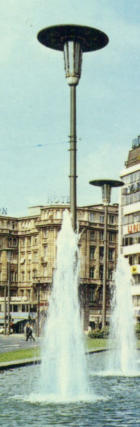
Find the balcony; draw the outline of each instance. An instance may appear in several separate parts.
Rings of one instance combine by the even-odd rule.
[[[10,298],[10,302],[14,302],[23,303],[28,302],[29,304],[29,298],[25,296],[24,297],[20,296],[19,297],[17,296],[13,296],[11,297]],[[4,297],[0,297],[0,302],[4,302],[5,298]]]
[[[123,249],[123,255],[139,254],[140,252],[140,244],[131,244],[133,245],[124,246]]]
[[[132,296],[140,296],[140,284],[138,285],[133,285],[131,289],[132,289]]]

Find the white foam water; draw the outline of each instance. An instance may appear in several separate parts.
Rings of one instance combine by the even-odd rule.
[[[64,213],[62,227],[58,235],[57,244],[57,262],[56,269],[54,273],[53,286],[49,306],[48,314],[45,328],[42,349],[42,359],[39,384],[39,394],[44,399],[46,395],[47,400],[56,401],[63,401],[68,400],[79,399],[88,394],[88,384],[85,353],[82,329],[81,324],[78,291],[79,259],[78,244],[79,235],[72,230],[71,219],[69,214],[67,210]]]
[[[136,345],[136,341],[134,319],[134,310],[132,300],[132,278],[129,265],[127,259],[120,255],[118,259],[117,267],[114,278],[115,280],[115,285],[113,298],[112,303],[112,312],[110,326],[110,340],[112,348],[107,355],[107,371],[108,369],[112,372],[123,375],[135,375],[138,368],[137,359]]]

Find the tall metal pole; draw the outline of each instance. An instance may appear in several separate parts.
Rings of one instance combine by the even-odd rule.
[[[76,87],[77,86],[74,85],[70,86],[70,208],[72,219],[72,225],[74,230],[76,230],[77,216],[76,206],[77,204],[76,183],[76,177],[77,179],[76,170],[76,141],[76,91]]]
[[[41,336],[40,335],[40,282],[38,282],[37,285],[37,337]]]
[[[108,210],[108,206],[106,205],[104,205],[104,263],[103,280],[103,297],[102,314],[102,327],[104,328],[106,325],[106,291],[107,273],[107,224]]]
[[[4,287],[4,335],[6,335],[6,310],[7,312],[6,308],[6,304],[7,290],[7,284],[5,284]]]
[[[7,270],[9,271],[7,271],[8,277],[8,330],[7,332],[9,336],[10,332],[10,251],[8,254],[8,261],[7,268],[8,266]]]
[[[38,34],[38,38],[39,42],[46,46],[46,47],[64,52],[64,59],[65,73],[68,85],[70,85],[70,208],[72,220],[73,229],[76,230],[77,221],[76,218],[76,200],[77,196],[76,193],[76,86],[78,85],[81,74],[82,56],[83,52],[88,52],[95,51],[102,48],[106,46],[108,42],[108,38],[106,34],[101,31],[97,29],[85,26],[75,25],[71,25],[58,25],[42,29]]]

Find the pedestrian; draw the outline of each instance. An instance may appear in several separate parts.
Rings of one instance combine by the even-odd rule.
[[[33,341],[35,341],[35,339],[33,335],[33,330],[32,325],[27,324],[26,329],[26,341],[30,340],[29,339]]]
[[[28,323],[27,323],[25,327],[25,331],[26,341],[28,341],[30,332],[30,327]]]
[[[29,330],[29,338],[33,340],[34,342],[35,340],[35,339],[33,335],[33,329],[32,325],[30,325]]]

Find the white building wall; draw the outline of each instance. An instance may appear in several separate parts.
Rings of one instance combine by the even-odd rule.
[[[121,180],[125,183],[121,190],[121,204],[120,208],[121,216],[120,220],[121,234],[123,241],[121,244],[121,253],[129,259],[130,267],[133,278],[132,293],[135,312],[136,317],[140,319],[140,221],[136,220],[138,219],[140,214],[140,202],[139,198],[140,192],[140,163],[130,167],[126,167],[121,173]],[[127,204],[124,203],[127,201]]]

